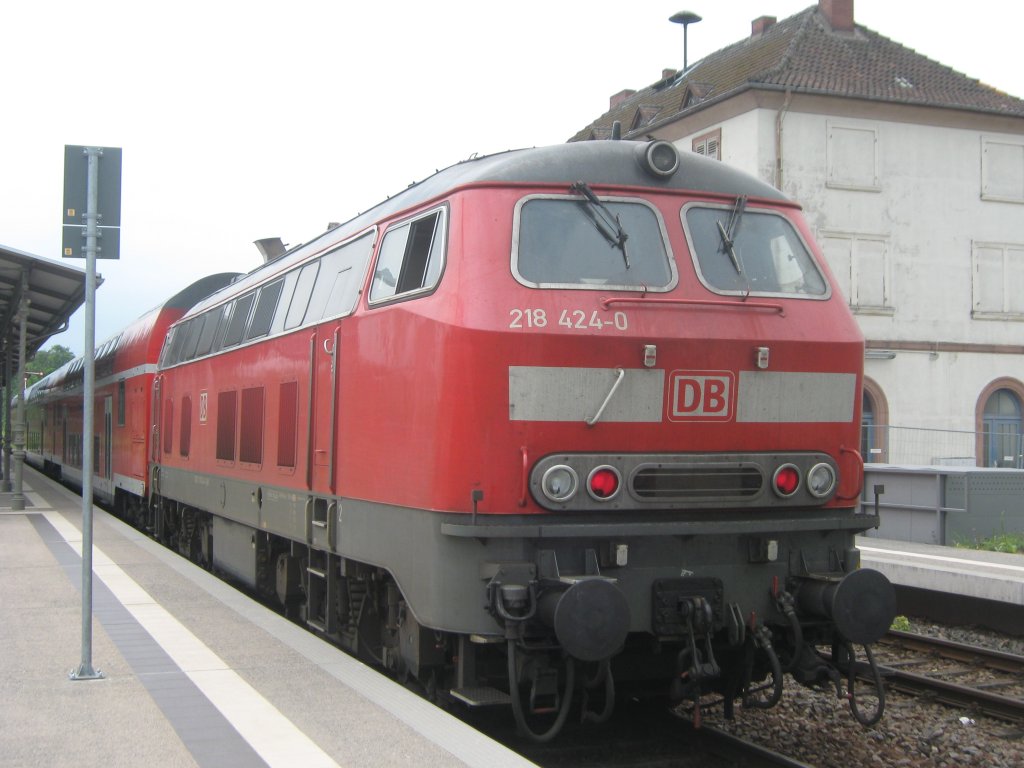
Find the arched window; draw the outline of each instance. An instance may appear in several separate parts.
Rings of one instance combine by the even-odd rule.
[[[1007,388],[1000,388],[991,393],[985,401],[982,423],[982,462],[984,467],[993,467],[1022,468],[1022,409],[1021,400],[1016,393]]]
[[[886,448],[889,428],[888,405],[881,387],[871,379],[865,377],[863,384],[862,411],[861,450],[863,460],[867,463],[886,463],[888,459]]]

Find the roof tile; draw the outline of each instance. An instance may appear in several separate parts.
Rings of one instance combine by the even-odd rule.
[[[834,31],[815,5],[770,27],[762,33],[740,41],[709,55],[684,72],[663,79],[625,99],[572,137],[570,141],[608,137],[614,121],[619,121],[628,132],[648,129],[654,124],[693,113],[722,98],[750,89],[791,89],[798,92],[1024,117],[1024,101],[984,84],[858,24],[852,32]]]

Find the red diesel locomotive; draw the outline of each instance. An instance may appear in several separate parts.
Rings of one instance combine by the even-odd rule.
[[[609,141],[524,150],[475,159],[448,168],[196,301],[168,330],[152,385],[152,420],[131,440],[148,439],[148,482],[118,497],[119,507],[181,553],[281,602],[289,614],[351,651],[423,686],[441,700],[510,704],[520,730],[538,740],[554,736],[576,700],[589,720],[605,720],[621,692],[669,694],[677,703],[719,691],[731,716],[734,699],[756,707],[777,702],[785,671],[804,684],[834,686],[864,722],[882,715],[881,690],[868,717],[852,695],[855,644],[867,647],[887,629],[896,609],[891,585],[877,571],[861,570],[853,536],[878,522],[857,509],[862,477],[859,436],[863,341],[796,204],[757,179],[664,142]],[[31,394],[44,446],[67,426],[57,416],[71,391],[50,381]],[[139,369],[115,361],[111,382],[130,381]]]

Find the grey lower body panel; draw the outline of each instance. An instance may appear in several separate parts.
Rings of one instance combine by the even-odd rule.
[[[487,609],[487,583],[508,564],[552,564],[563,579],[592,572],[595,562],[603,576],[614,580],[629,602],[631,632],[651,632],[652,586],[657,579],[714,576],[724,584],[724,601],[737,604],[745,616],[768,617],[774,609],[770,593],[774,578],[782,584],[791,576],[855,568],[854,534],[874,526],[876,518],[842,510],[787,510],[784,514],[758,510],[735,513],[719,510],[675,515],[662,511],[614,517],[602,514],[477,516],[447,514],[344,498],[322,498],[303,492],[161,468],[155,491],[163,496],[223,517],[252,531],[264,532],[387,570],[393,576],[417,621],[423,626],[463,634],[495,635],[503,631]],[[255,566],[242,560],[256,555],[244,546],[248,536],[233,525],[217,527],[231,532],[233,542],[222,549],[236,571],[248,573]]]

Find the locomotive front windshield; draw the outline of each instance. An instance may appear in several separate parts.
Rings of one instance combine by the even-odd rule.
[[[523,284],[533,287],[559,287],[604,289],[619,288],[664,291],[674,287],[676,277],[662,221],[658,213],[643,201],[606,198],[599,199],[584,185],[579,185],[589,193],[574,197],[537,196],[524,199],[517,205],[513,249],[513,272]]]
[[[730,207],[695,205],[684,208],[683,217],[688,240],[700,278],[707,287],[718,293],[799,296],[806,298],[827,298],[830,293],[828,285],[803,242],[790,222],[781,214],[745,210],[745,198],[740,198]]]

